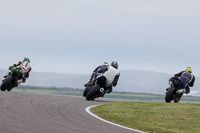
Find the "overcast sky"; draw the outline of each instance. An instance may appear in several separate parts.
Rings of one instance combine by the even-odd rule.
[[[0,0],[0,65],[0,69],[6,69],[11,65],[21,60],[26,56],[30,58],[31,62],[32,70],[36,72],[50,72],[90,74],[96,66],[101,65],[105,60],[109,63],[114,60],[119,63],[119,70],[128,70],[133,69],[148,70],[167,73],[175,73],[184,69],[188,66],[191,66],[195,75],[200,75],[200,1],[198,0]]]

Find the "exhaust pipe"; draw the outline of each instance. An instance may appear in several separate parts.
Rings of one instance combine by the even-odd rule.
[[[104,88],[100,88],[100,92],[104,92]]]
[[[180,93],[185,93],[187,91],[185,89],[181,89],[177,91]]]

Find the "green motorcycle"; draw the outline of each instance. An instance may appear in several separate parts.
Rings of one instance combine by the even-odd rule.
[[[20,69],[22,67],[17,66],[17,67],[12,68],[10,73],[7,77],[6,76],[4,80],[2,80],[1,89],[1,91],[7,91],[5,90],[10,91],[15,87],[18,86],[18,81],[22,76],[22,72],[21,74],[22,70],[21,72]]]

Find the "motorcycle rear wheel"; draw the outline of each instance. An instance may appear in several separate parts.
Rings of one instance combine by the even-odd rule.
[[[91,90],[87,93],[86,98],[86,100],[94,100],[95,96],[101,87],[101,86],[97,84],[93,86]]]
[[[2,84],[1,87],[1,91],[6,91],[4,90],[8,89],[9,84],[10,84],[14,77],[11,75],[10,75],[4,79]]]
[[[180,100],[183,94],[184,93],[180,93],[179,95],[178,93],[178,97],[177,95],[174,101],[174,103],[178,103]]]

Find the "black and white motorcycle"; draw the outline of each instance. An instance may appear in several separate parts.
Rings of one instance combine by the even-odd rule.
[[[108,70],[104,73],[98,73],[96,76],[94,84],[90,85],[88,85],[85,89],[83,93],[83,96],[86,97],[86,100],[94,100],[95,98],[102,97],[107,93],[108,93],[108,90],[106,88],[112,85],[113,85],[114,80],[119,77],[119,73],[118,70],[111,66],[108,66]]]

